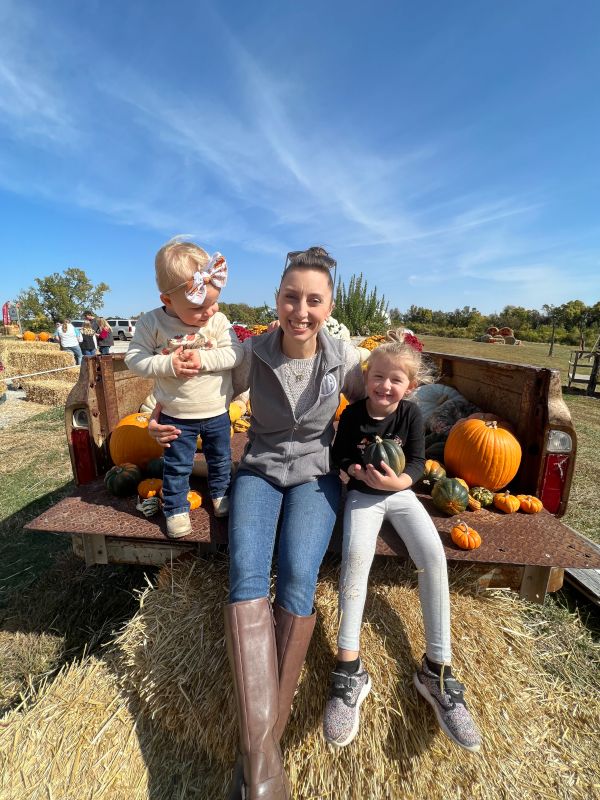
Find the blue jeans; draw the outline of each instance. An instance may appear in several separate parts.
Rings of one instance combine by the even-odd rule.
[[[81,364],[83,357],[81,349],[79,345],[75,347],[62,347],[61,349],[65,351],[71,351],[75,359],[75,363],[79,365]]]
[[[84,349],[82,349],[82,352],[83,356],[94,356],[96,353],[96,351],[92,349],[88,350]]]
[[[211,498],[223,497],[226,493],[230,482],[231,474],[230,415],[226,412],[218,416],[204,419],[179,419],[161,413],[159,423],[175,425],[182,433],[164,451],[163,488],[164,512],[166,517],[189,511],[189,504],[187,497],[189,490],[189,479],[197,446],[197,436],[202,436],[202,448],[208,467],[208,485]]]
[[[341,485],[339,477],[332,472],[316,480],[290,487],[280,487],[259,476],[242,469],[238,471],[233,483],[229,522],[230,579],[230,603],[270,596],[271,571],[278,521],[282,518],[278,545],[276,603],[292,613],[305,616],[312,614],[314,595],[320,566],[330,540],[339,504]]]
[[[100,354],[103,355],[109,355],[110,353],[110,346],[104,345],[99,345]]]

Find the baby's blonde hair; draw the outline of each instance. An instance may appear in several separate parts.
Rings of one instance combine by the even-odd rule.
[[[428,366],[423,360],[421,352],[404,340],[407,333],[401,328],[387,331],[385,341],[371,352],[366,363],[367,372],[379,358],[386,358],[394,362],[403,369],[412,384],[417,385],[432,383],[434,379]]]
[[[209,255],[204,249],[193,243],[176,237],[165,244],[157,253],[155,259],[155,268],[156,282],[160,292],[166,294],[180,287],[193,277],[195,272],[204,270],[210,259]]]

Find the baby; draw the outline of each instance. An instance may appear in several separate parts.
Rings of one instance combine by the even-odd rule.
[[[159,422],[175,426],[180,433],[164,451],[163,496],[168,536],[179,539],[192,531],[187,497],[197,440],[200,434],[208,471],[208,486],[216,517],[228,515],[228,496],[231,468],[229,405],[233,394],[231,371],[243,358],[242,347],[228,320],[218,309],[218,297],[227,280],[227,263],[219,252],[211,258],[199,245],[174,239],[159,249],[155,260],[156,280],[163,305],[139,317],[125,360],[127,367],[137,374],[155,380],[154,394],[162,409]]]

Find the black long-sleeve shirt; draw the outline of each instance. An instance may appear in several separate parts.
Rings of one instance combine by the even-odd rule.
[[[346,471],[352,463],[363,465],[362,453],[366,445],[375,442],[375,436],[392,439],[396,438],[402,447],[406,460],[404,472],[410,476],[414,483],[422,476],[425,460],[424,424],[421,412],[415,403],[402,400],[399,404],[397,410],[383,419],[374,419],[367,413],[366,398],[356,402],[346,408],[340,418],[332,452],[334,465]],[[371,494],[389,494],[390,492],[371,488],[362,482],[350,477],[348,488]]]

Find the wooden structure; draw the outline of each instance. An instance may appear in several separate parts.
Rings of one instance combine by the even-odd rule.
[[[594,349],[587,351],[583,350],[571,351],[569,363],[568,382],[568,388],[571,388],[572,384],[586,384],[586,394],[591,395],[595,393],[598,382],[600,366],[600,350]]]

